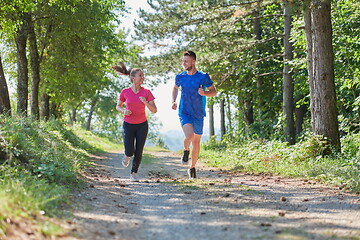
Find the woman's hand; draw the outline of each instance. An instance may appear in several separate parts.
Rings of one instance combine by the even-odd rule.
[[[146,106],[148,102],[147,101],[145,97],[141,96],[139,97],[140,101],[142,101]]]
[[[126,109],[123,111],[124,115],[127,115],[128,116],[132,114],[132,111],[128,109]]]
[[[140,101],[142,101],[144,103],[151,112],[155,113],[157,112],[157,108],[154,101],[153,100],[149,102],[147,101],[145,97],[141,96],[139,97]]]

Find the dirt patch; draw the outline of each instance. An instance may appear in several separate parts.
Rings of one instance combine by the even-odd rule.
[[[271,176],[238,174],[198,165],[197,180],[187,180],[186,168],[180,164],[180,157],[174,153],[166,152],[150,153],[157,159],[149,164],[143,164],[139,171],[140,182],[134,183],[129,182],[130,167],[125,169],[121,165],[121,154],[111,153],[105,156],[94,158],[94,165],[86,175],[89,183],[76,197],[77,205],[73,221],[76,225],[73,237],[77,239],[233,239],[360,239],[360,197],[316,182],[303,179],[291,179]]]

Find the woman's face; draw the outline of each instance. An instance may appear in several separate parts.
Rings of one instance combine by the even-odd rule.
[[[138,85],[139,85],[143,84],[144,80],[144,73],[140,70],[138,71],[137,71],[133,77],[131,77],[133,81],[133,84]]]

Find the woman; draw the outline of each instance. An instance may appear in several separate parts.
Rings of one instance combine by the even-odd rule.
[[[142,155],[148,132],[148,124],[145,112],[145,106],[153,113],[158,112],[154,100],[155,99],[150,90],[146,89],[141,86],[144,81],[144,72],[139,68],[127,70],[125,65],[119,62],[119,66],[113,66],[112,68],[120,74],[129,76],[132,84],[131,87],[123,89],[120,94],[116,108],[120,112],[124,114],[123,132],[124,146],[125,150],[122,162],[122,166],[127,167],[130,162],[130,158],[134,155],[130,177],[130,181],[135,182],[138,180],[136,175],[142,159]],[[126,107],[123,107],[124,103]]]

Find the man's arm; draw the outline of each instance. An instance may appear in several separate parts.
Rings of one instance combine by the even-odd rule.
[[[201,85],[200,88],[198,90],[199,95],[203,96],[210,97],[216,96],[217,92],[215,87],[216,86],[212,85],[209,87],[208,88],[206,92],[202,87]]]
[[[179,87],[175,85],[174,85],[172,93],[172,109],[175,110],[177,109],[177,104],[176,100],[178,95],[178,89]]]

